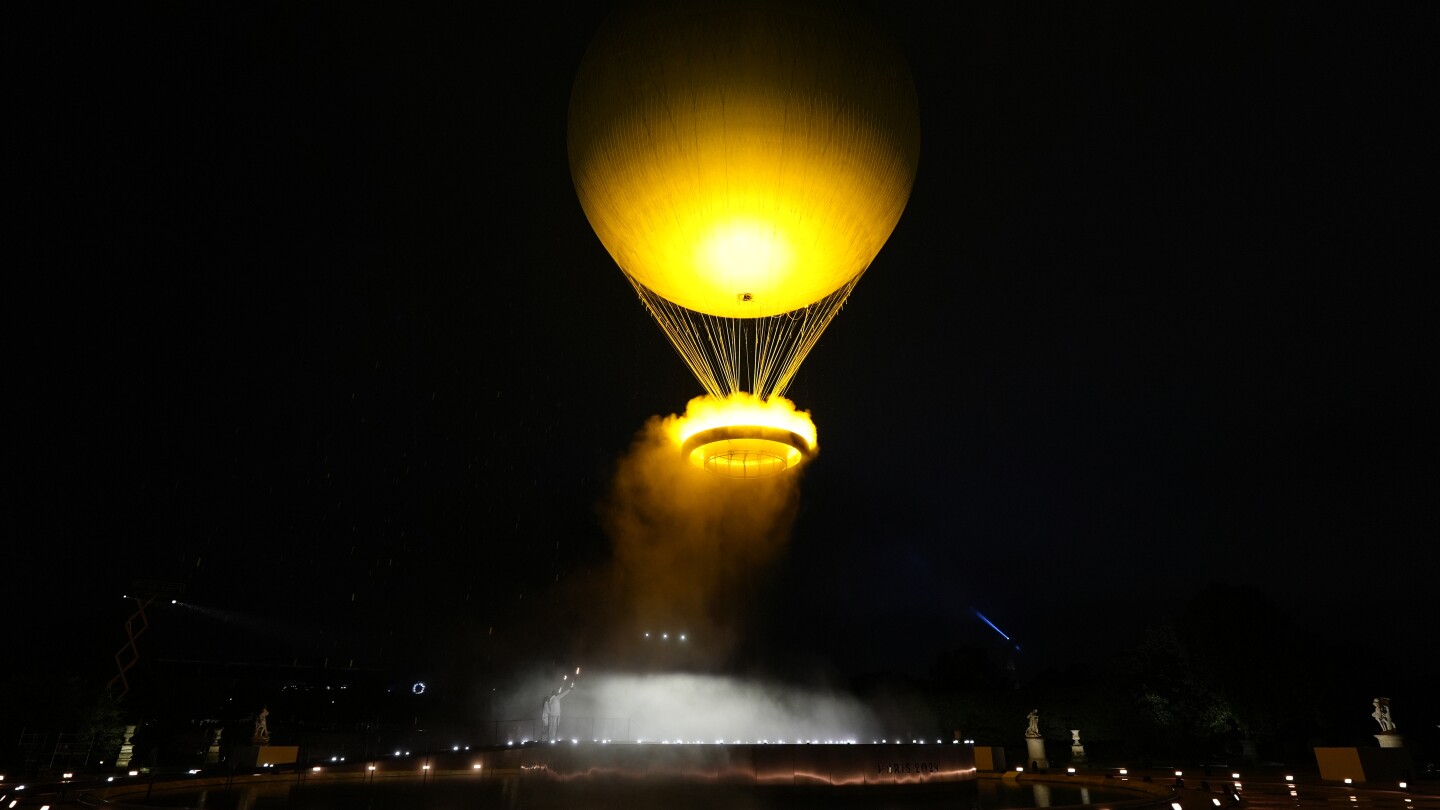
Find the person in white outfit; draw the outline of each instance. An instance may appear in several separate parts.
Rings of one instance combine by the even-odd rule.
[[[542,725],[545,730],[545,739],[550,742],[557,739],[560,725],[561,707],[561,699],[574,689],[573,682],[570,686],[560,689],[546,699],[542,712]]]

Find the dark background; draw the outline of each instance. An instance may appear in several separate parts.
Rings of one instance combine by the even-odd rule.
[[[60,7],[21,18],[7,280],[5,617],[14,699],[52,672],[107,680],[137,579],[179,584],[183,606],[153,603],[136,682],[159,660],[355,670],[401,685],[423,676],[457,691],[531,665],[568,666],[565,583],[604,568],[610,550],[597,516],[613,466],[647,417],[674,412],[700,391],[587,225],[570,182],[564,142],[569,86],[604,6],[335,5]],[[997,636],[975,619],[979,609],[1019,643],[1022,673],[1101,660],[1178,607],[1218,600],[1207,633],[1223,636],[1256,612],[1325,651],[1357,691],[1322,696],[1364,714],[1371,695],[1392,693],[1401,727],[1436,668],[1436,507],[1432,148],[1427,52],[1409,6],[1325,4],[887,4],[870,9],[904,46],[919,90],[924,142],[914,193],[899,226],[788,392],[818,422],[822,452],[803,472],[801,511],[769,604],[735,666],[832,673],[932,673],[942,652]]]

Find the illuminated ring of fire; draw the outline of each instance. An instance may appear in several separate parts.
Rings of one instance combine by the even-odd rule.
[[[802,463],[812,452],[807,441],[797,433],[780,428],[752,425],[727,425],[704,430],[688,438],[682,445],[682,455],[699,467],[715,474],[730,478],[759,478],[779,474]]]

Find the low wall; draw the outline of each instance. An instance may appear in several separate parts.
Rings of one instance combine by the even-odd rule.
[[[697,745],[635,744],[573,744],[557,743],[483,752],[476,760],[493,773],[513,772],[523,776],[556,780],[597,779],[671,780],[782,785],[839,785],[902,784],[973,780],[976,771],[969,746],[734,744]]]

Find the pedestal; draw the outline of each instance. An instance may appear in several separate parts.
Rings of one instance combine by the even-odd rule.
[[[991,772],[1002,772],[1006,770],[1004,747],[976,746],[974,750],[974,763],[977,770]]]
[[[231,755],[235,768],[247,768],[272,766],[287,764],[294,764],[298,758],[299,746],[238,746],[233,749]]]
[[[136,731],[137,726],[133,725],[126,725],[124,728],[122,744],[116,757],[115,764],[117,768],[125,768],[129,766],[133,757],[134,750],[134,746],[131,740]]]
[[[1396,732],[1384,732],[1374,735],[1379,742],[1380,748],[1403,748],[1403,737]]]
[[[1071,747],[1072,752],[1071,763],[1077,765],[1083,765],[1087,764],[1087,759],[1085,750],[1083,745],[1076,744]]]
[[[1339,782],[1348,779],[1355,783],[1380,782],[1392,782],[1413,779],[1414,769],[1408,750],[1402,747],[1370,748],[1338,748],[1316,747],[1314,751],[1322,780]]]
[[[1042,769],[1049,769],[1049,764],[1045,749],[1043,737],[1026,735],[1027,751],[1026,766]]]

